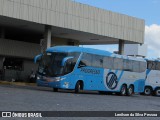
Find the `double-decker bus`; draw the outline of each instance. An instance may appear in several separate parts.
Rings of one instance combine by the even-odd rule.
[[[99,91],[100,93],[107,92],[111,92],[118,93],[122,95],[131,95],[136,92],[139,93],[144,91],[144,87],[146,75],[146,70],[147,64],[145,60],[143,59],[134,58],[115,54],[105,51],[90,48],[86,48],[71,46],[58,46],[54,47],[48,48],[44,54],[41,54],[35,57],[35,62],[40,59],[38,70],[37,81],[37,85],[40,86],[52,87],[54,91],[58,91],[58,89],[66,89],[75,90],[76,94],[82,90],[86,90]]]
[[[148,95],[153,95],[160,96],[160,60],[152,60],[146,59],[147,63],[146,79],[145,84],[145,88],[143,94]]]

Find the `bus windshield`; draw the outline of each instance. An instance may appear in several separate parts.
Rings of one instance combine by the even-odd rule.
[[[44,76],[52,77],[56,77],[61,76],[68,73],[72,71],[80,54],[81,53],[65,53],[55,52],[53,53],[45,53],[42,57],[40,61],[39,66],[38,73]],[[73,59],[69,60],[71,62],[65,62],[67,63],[63,66],[62,67],[62,62],[64,58],[69,57],[69,56],[73,56]]]

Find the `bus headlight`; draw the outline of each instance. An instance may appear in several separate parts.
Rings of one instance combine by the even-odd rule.
[[[53,80],[53,81],[58,82],[65,79],[67,78],[55,77]]]
[[[60,81],[60,77],[56,77],[56,79],[55,77],[53,81],[57,82]]]

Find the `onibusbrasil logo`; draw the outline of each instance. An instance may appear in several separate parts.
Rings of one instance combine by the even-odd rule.
[[[117,75],[115,73],[111,72],[107,74],[106,79],[106,84],[108,87],[108,88],[112,90],[116,88],[118,84],[118,82]]]

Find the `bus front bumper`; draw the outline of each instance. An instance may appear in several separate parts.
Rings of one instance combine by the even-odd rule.
[[[37,79],[37,86],[51,87],[54,88],[60,88],[61,86],[60,82],[50,82],[39,79],[38,81]]]

